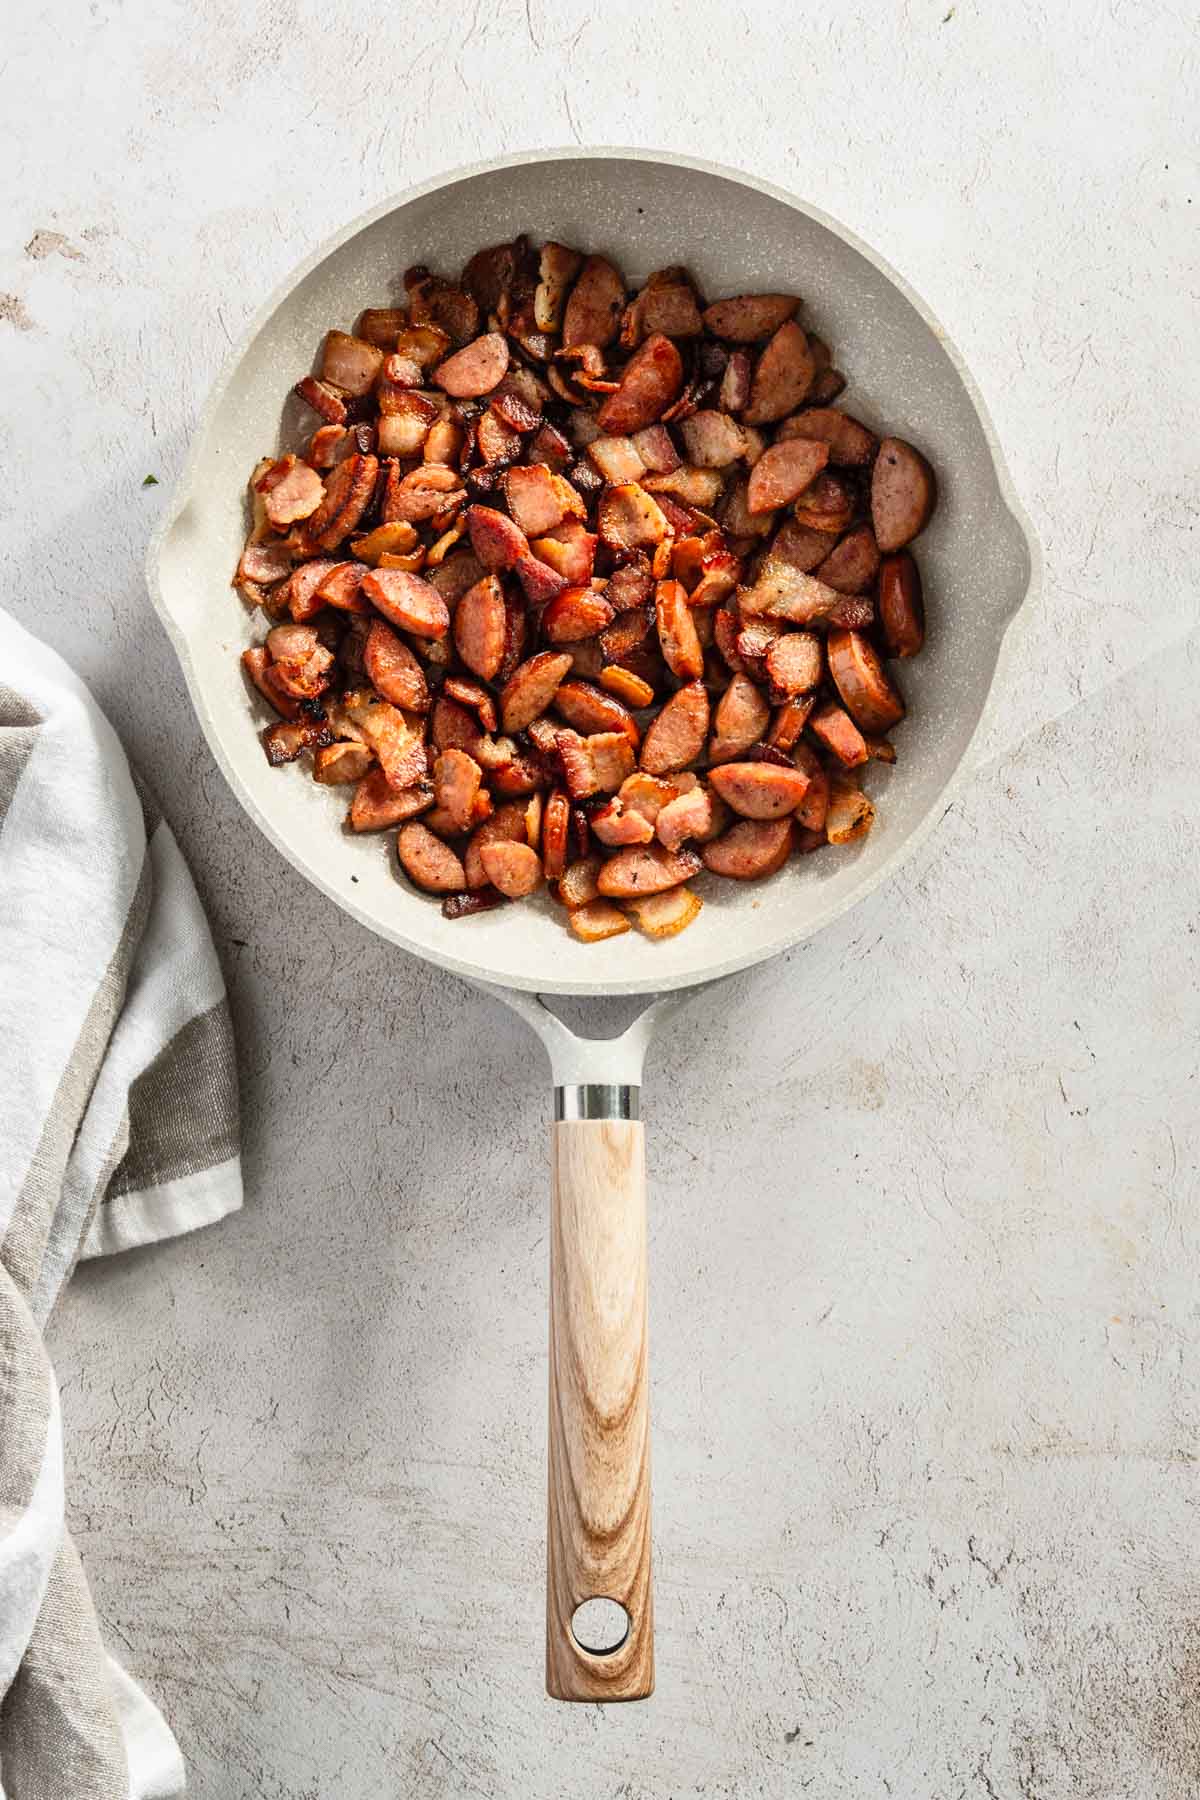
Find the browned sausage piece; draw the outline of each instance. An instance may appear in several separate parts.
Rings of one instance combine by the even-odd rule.
[[[568,796],[561,790],[555,790],[546,803],[542,828],[542,847],[544,868],[547,879],[554,880],[560,879],[565,870],[569,846],[571,811]]]
[[[871,526],[864,524],[846,533],[816,570],[817,578],[840,593],[848,595],[859,594],[869,587],[880,567],[880,557]]]
[[[816,703],[816,694],[809,693],[789,699],[779,707],[772,720],[766,742],[770,747],[789,752],[797,745]]]
[[[656,621],[658,635],[664,658],[673,674],[683,681],[697,680],[703,673],[704,658],[693,615],[684,589],[678,581],[664,580],[656,585]]]
[[[699,856],[694,852],[684,849],[672,852],[657,843],[643,846],[630,846],[617,851],[601,868],[598,878],[598,888],[601,895],[613,898],[632,898],[665,891],[681,884],[697,873],[701,865]]]
[[[799,325],[789,318],[773,335],[761,355],[753,376],[750,401],[743,414],[746,422],[754,425],[773,422],[796,410],[804,398],[812,382],[814,369],[806,335]]]
[[[509,362],[508,340],[500,332],[492,332],[477,338],[444,361],[434,372],[433,378],[437,385],[454,398],[472,398],[487,394],[497,386],[506,373]]]
[[[799,743],[793,752],[793,764],[808,778],[808,785],[803,799],[796,813],[797,824],[805,829],[823,832],[830,795],[830,783],[829,772],[820,756],[807,743]]]
[[[445,636],[450,626],[449,611],[443,598],[431,584],[415,574],[391,568],[381,568],[365,574],[361,583],[361,591],[393,625],[423,637],[438,639]]]
[[[769,554],[776,561],[789,564],[801,572],[810,573],[829,555],[829,540],[827,534],[800,524],[790,517],[780,527],[771,544]]]
[[[464,705],[442,694],[434,702],[430,727],[430,739],[436,751],[456,746],[472,753],[480,735],[478,724]]]
[[[848,479],[826,470],[821,473],[794,501],[793,512],[796,521],[800,524],[825,533],[836,535],[847,529],[856,511],[856,494]]]
[[[730,342],[747,343],[769,338],[783,322],[791,318],[800,303],[796,297],[778,294],[739,296],[713,303],[705,309],[703,316],[704,324],[713,335]]]
[[[555,709],[574,729],[585,734],[615,732],[623,732],[635,749],[640,742],[640,734],[636,722],[621,701],[586,681],[566,680],[558,687],[554,700]]]
[[[709,778],[713,787],[734,811],[744,817],[759,820],[774,820],[793,813],[802,800],[808,785],[807,777],[795,767],[781,767],[769,762],[734,763],[711,769]]]
[[[762,738],[770,722],[770,709],[766,699],[756,684],[745,674],[736,672],[717,705],[714,717],[714,734],[709,751],[709,762],[716,764],[735,760]]]
[[[420,823],[413,821],[402,826],[397,839],[397,853],[404,871],[416,885],[430,892],[447,893],[460,891],[466,888],[466,877],[462,862],[449,846]]]
[[[628,434],[654,424],[676,399],[683,385],[684,371],[680,354],[670,339],[660,332],[647,339],[626,364],[616,391],[606,399],[596,421],[604,433]]]
[[[462,749],[451,747],[440,753],[435,762],[433,773],[435,804],[449,816],[455,830],[464,832],[471,824],[475,802],[481,788],[482,772],[475,760]]]
[[[625,280],[611,262],[601,256],[590,256],[585,262],[567,302],[562,321],[562,346],[567,348],[582,344],[593,344],[603,349],[613,342],[618,332],[625,299]]]
[[[681,688],[668,699],[647,730],[642,746],[641,767],[646,773],[662,775],[683,769],[701,754],[708,730],[710,709],[707,691],[698,679]]]
[[[856,767],[869,759],[868,748],[858,727],[848,713],[835,703],[829,702],[816,710],[808,721],[814,734],[838,759],[845,767]]]
[[[426,782],[401,791],[394,790],[388,782],[382,768],[375,767],[358,783],[349,814],[350,828],[358,833],[394,827],[432,807],[434,802],[432,787]]]
[[[503,592],[496,576],[488,575],[468,589],[459,601],[454,615],[454,644],[464,664],[482,680],[492,681],[498,673],[504,654],[507,618]]]
[[[500,697],[500,714],[502,729],[509,734],[524,729],[552,703],[556,690],[572,668],[572,657],[565,653],[541,652],[518,666],[503,688]]]
[[[442,690],[443,694],[476,712],[482,731],[491,732],[496,731],[498,720],[494,700],[489,692],[479,684],[460,675],[449,675],[444,680]]]
[[[504,841],[524,844],[527,836],[526,809],[525,803],[509,802],[498,807],[493,815],[477,826],[469,841],[463,858],[468,886],[473,892],[489,884],[482,860],[482,851],[485,846]]]
[[[904,702],[885,673],[878,655],[868,638],[859,631],[836,629],[828,633],[827,652],[831,676],[845,705],[860,728],[869,733],[884,734],[904,716]]]
[[[573,585],[563,589],[550,601],[542,615],[541,623],[543,635],[550,643],[575,643],[598,635],[614,618],[614,609],[602,593],[587,585]]]
[[[836,466],[867,467],[876,449],[877,439],[865,426],[840,410],[829,407],[812,407],[782,421],[777,432],[777,441],[799,438],[823,441],[829,446],[829,462]]]
[[[468,510],[467,521],[472,550],[484,568],[493,571],[511,568],[530,550],[525,535],[513,521],[497,510],[473,504]]]
[[[366,571],[361,561],[351,560],[334,563],[319,581],[316,592],[318,598],[338,610],[368,616],[371,612],[370,604],[360,593],[361,578]]]
[[[926,459],[910,444],[897,438],[885,438],[881,444],[874,468],[871,489],[871,507],[876,539],[881,552],[890,553],[900,549],[916,537],[928,521],[935,507],[937,495],[935,477]]]
[[[787,860],[792,847],[793,834],[791,818],[772,820],[741,819],[720,837],[703,847],[701,854],[705,866],[712,872],[729,878],[745,880],[759,879],[775,873]]]
[[[750,512],[757,514],[772,510],[789,503],[802,493],[822,470],[828,458],[828,446],[818,441],[796,438],[770,446],[758,460],[750,474],[747,499]]]
[[[298,461],[294,454],[289,454],[269,469],[256,485],[256,490],[264,495],[266,516],[276,529],[285,531],[288,525],[313,515],[324,496],[324,485],[316,471],[307,463]]]
[[[925,620],[922,585],[917,565],[909,552],[901,551],[883,559],[879,569],[878,604],[880,622],[889,651],[895,656],[906,657],[917,654],[924,644]]]
[[[364,667],[369,680],[384,699],[410,711],[427,711],[431,702],[422,666],[407,644],[382,619],[373,619],[369,626],[364,649]]]
[[[509,899],[520,899],[534,892],[542,880],[542,868],[537,853],[527,845],[518,842],[494,841],[481,845],[480,858],[484,871],[492,884]]]
[[[325,497],[316,511],[303,525],[305,541],[315,549],[334,550],[356,528],[374,495],[379,463],[377,456],[355,454],[348,457],[333,470],[326,485]]]
[[[772,698],[778,703],[816,687],[822,678],[823,660],[820,639],[813,633],[797,631],[787,633],[776,639],[768,646],[765,659],[772,690]]]

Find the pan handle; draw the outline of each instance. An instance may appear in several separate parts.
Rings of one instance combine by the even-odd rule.
[[[644,1142],[637,1086],[587,1083],[556,1087],[552,1155],[546,1681],[550,1696],[569,1701],[617,1701],[648,1697],[654,1685],[647,1340],[647,1225]]]

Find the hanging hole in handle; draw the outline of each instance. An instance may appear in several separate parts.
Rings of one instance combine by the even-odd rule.
[[[630,1616],[622,1604],[606,1597],[597,1597],[583,1602],[574,1611],[571,1621],[572,1634],[577,1644],[590,1654],[601,1656],[613,1654],[622,1647],[628,1637],[631,1626]]]

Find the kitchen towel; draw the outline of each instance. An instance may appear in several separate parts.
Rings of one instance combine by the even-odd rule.
[[[185,1789],[181,1753],[157,1709],[105,1651],[81,1564],[67,1531],[58,1389],[41,1334],[76,1260],[147,1244],[216,1220],[241,1205],[236,1076],[228,1004],[208,925],[172,833],[135,777],[109,724],[65,663],[0,610],[0,1800],[167,1800]]]

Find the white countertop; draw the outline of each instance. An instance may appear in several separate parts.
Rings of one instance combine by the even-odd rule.
[[[1197,1448],[1197,492],[1197,41],[1184,7],[917,3],[887,9],[529,0],[490,7],[377,9],[289,0],[121,5],[27,5],[6,28],[6,213],[0,262],[3,601],[85,674],[160,795],[198,877],[232,989],[244,1065],[246,1212],[211,1231],[80,1274],[53,1328],[67,1429],[72,1521],[110,1641],[176,1724],[200,1800],[758,1796],[839,1800],[1182,1800],[1200,1781]],[[659,146],[740,165],[814,200],[879,248],[935,307],[978,378],[1047,559],[1025,657],[974,777],[915,864],[817,942],[696,1002],[648,1070],[659,1692],[632,1709],[556,1707],[541,1688],[546,1092],[540,1058],[508,1012],[367,936],[270,853],[229,795],[203,744],[142,582],[142,553],[228,340],[298,258],[363,206],[454,163],[571,141]]]

